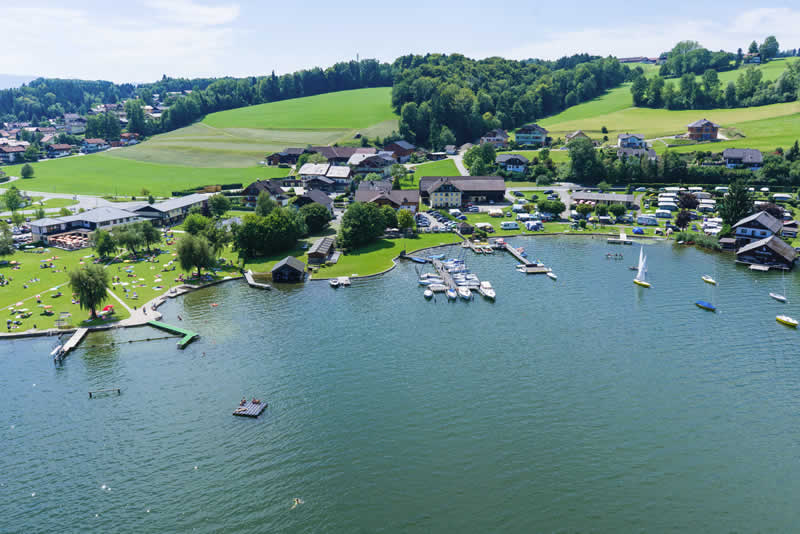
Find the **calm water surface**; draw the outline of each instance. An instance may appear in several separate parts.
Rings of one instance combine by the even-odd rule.
[[[171,301],[162,308],[166,321],[198,331],[203,337],[181,352],[173,340],[119,343],[164,335],[149,328],[93,334],[59,367],[50,362],[51,339],[0,343],[0,532],[434,532],[634,531],[785,532],[798,528],[800,491],[800,333],[775,323],[776,313],[800,316],[800,289],[795,275],[786,276],[788,306],[771,300],[768,292],[783,289],[780,275],[752,273],[723,256],[661,244],[646,246],[653,289],[638,289],[631,282],[638,249],[582,238],[513,239],[555,270],[559,281],[517,273],[508,255],[467,256],[469,266],[498,290],[497,303],[424,301],[412,265],[402,265],[387,275],[335,291],[320,281],[263,293],[234,281]],[[257,421],[230,416],[242,395],[261,397],[271,405]],[[88,399],[87,390],[122,387],[122,395]],[[692,305],[696,299],[713,300],[721,313],[706,313]],[[625,251],[625,261],[605,260],[607,250]],[[716,290],[699,279],[709,273],[721,283]],[[292,511],[295,496],[305,501]]]

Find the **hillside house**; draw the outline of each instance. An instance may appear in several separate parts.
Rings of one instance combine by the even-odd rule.
[[[259,180],[247,186],[242,192],[242,199],[245,206],[250,207],[255,207],[257,203],[257,199],[261,192],[266,192],[266,194],[280,205],[285,207],[288,203],[289,197],[284,191],[279,180]]]
[[[496,157],[496,163],[502,168],[508,172],[524,173],[530,161],[524,156],[516,154],[501,154]]]
[[[22,157],[25,151],[25,147],[18,145],[10,146],[12,145],[4,145],[0,147],[0,162],[7,164],[13,163]]]
[[[416,213],[419,207],[420,196],[420,192],[416,190],[393,190],[391,180],[384,180],[382,181],[365,181],[360,183],[355,195],[355,202],[373,203],[382,206],[390,206],[396,210],[403,209]]]
[[[71,135],[77,135],[86,132],[87,120],[76,113],[65,113],[64,118],[65,132]]]
[[[507,147],[509,137],[506,131],[500,128],[496,128],[484,134],[480,139],[480,144],[491,144],[495,146],[495,148],[502,148]]]
[[[288,256],[276,264],[271,270],[271,275],[273,282],[283,282],[287,283],[296,282],[303,282],[305,275],[305,265],[303,262],[292,256]]]
[[[354,154],[358,153],[375,154],[377,150],[371,147],[349,147],[327,146],[313,146],[308,149],[309,153],[317,153],[326,158],[331,165],[346,165],[348,161]]]
[[[330,167],[330,163],[305,163],[299,170],[297,174],[304,184],[310,180],[316,178],[325,178]]]
[[[393,142],[388,144],[384,147],[384,151],[391,152],[394,158],[400,163],[405,163],[409,160],[411,156],[416,150],[416,146],[404,140]]]
[[[199,207],[203,212],[207,212],[208,194],[196,193],[187,196],[172,198],[165,201],[152,204],[146,204],[133,210],[137,215],[150,220],[154,224],[160,226],[168,226],[176,223],[184,219],[192,208]]]
[[[752,149],[726,148],[723,152],[723,158],[728,168],[745,167],[752,169],[757,169],[763,164],[763,156],[760,150]]]
[[[53,158],[65,157],[70,155],[72,150],[72,145],[66,144],[51,144],[46,147],[47,157],[52,159]]]
[[[326,177],[334,181],[338,189],[345,188],[350,185],[352,178],[352,170],[349,166],[337,165],[331,165],[326,175]]]
[[[781,221],[764,211],[760,211],[739,221],[733,226],[734,236],[737,241],[737,248],[772,236],[781,232],[783,225]]]
[[[336,182],[332,179],[325,176],[312,176],[303,180],[303,187],[306,189],[313,189],[326,192],[332,192],[336,190]]]
[[[139,137],[140,137],[138,133],[131,133],[127,132],[120,135],[120,141],[123,146],[127,146],[134,145],[139,143]]]
[[[265,160],[268,165],[278,165],[282,164],[291,165],[295,165],[301,155],[305,152],[305,148],[288,148],[283,151],[274,153],[267,156]]]
[[[794,248],[777,236],[774,235],[755,241],[743,246],[736,251],[736,261],[740,263],[764,265],[781,269],[791,269],[794,265],[797,255],[797,253]]]
[[[382,152],[379,154],[373,154],[357,153],[352,155],[347,162],[352,169],[353,173],[357,175],[363,175],[371,173],[375,173],[383,175],[388,175],[391,166],[398,162],[387,152]]]
[[[534,123],[530,123],[521,127],[516,131],[515,138],[517,144],[525,146],[532,146],[539,147],[547,145],[547,137],[548,131],[544,128]]]
[[[497,176],[478,176],[444,177],[427,176],[421,178],[419,186],[420,198],[432,207],[437,208],[443,207],[454,208],[470,203],[503,202],[505,197],[505,183],[503,177]]]
[[[646,148],[645,136],[642,134],[635,134],[626,133],[618,135],[618,141],[617,146],[620,148],[628,148],[639,149]]]
[[[110,144],[103,139],[97,138],[87,138],[89,139],[84,139],[82,143],[81,152],[86,153],[92,153],[104,150],[110,148]]]
[[[717,140],[719,128],[720,126],[704,118],[688,125],[688,137],[693,140],[702,141]]]
[[[591,140],[591,138],[581,130],[578,130],[574,132],[565,136],[565,140],[567,144],[571,141],[575,139],[584,138],[590,140]]]

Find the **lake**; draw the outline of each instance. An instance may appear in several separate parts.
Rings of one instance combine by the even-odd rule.
[[[733,263],[732,257],[664,244],[646,244],[651,290],[631,284],[639,247],[608,246],[601,238],[511,238],[553,269],[559,280],[518,273],[509,255],[466,256],[469,268],[495,285],[498,301],[447,302],[443,295],[424,301],[413,264],[404,263],[388,274],[335,290],[323,281],[259,292],[236,280],[190,294],[163,305],[164,320],[201,333],[200,339],[181,352],[174,338],[137,342],[166,335],[149,327],[92,334],[59,366],[49,356],[54,337],[0,343],[0,438],[5,450],[0,459],[0,531],[175,532],[323,532],[748,531],[783,532],[796,529],[800,494],[800,333],[774,321],[779,312],[800,318],[800,290],[795,273],[785,277],[789,305],[769,299],[769,291],[783,291],[780,273],[754,273]],[[259,419],[231,416],[242,396],[262,398],[270,406]],[[88,399],[87,391],[119,386],[123,393]],[[715,302],[718,314],[697,309],[697,298]],[[719,280],[716,289],[700,280],[705,273]],[[625,253],[623,261],[605,259],[608,251]]]

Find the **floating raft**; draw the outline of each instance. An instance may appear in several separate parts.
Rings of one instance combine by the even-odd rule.
[[[237,416],[251,417],[255,418],[261,415],[261,413],[267,408],[267,403],[263,402],[256,404],[250,401],[249,401],[244,405],[240,406],[234,411],[232,415]]]
[[[182,339],[178,341],[177,346],[182,349],[186,347],[190,342],[199,337],[198,333],[193,332],[157,321],[149,321],[147,324],[160,329],[176,334],[183,335]]]

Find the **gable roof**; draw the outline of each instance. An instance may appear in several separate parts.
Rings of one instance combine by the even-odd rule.
[[[104,139],[96,138],[87,138],[89,139],[84,139],[84,143],[87,144],[106,144],[106,142]]]
[[[496,163],[500,164],[505,163],[511,160],[518,160],[524,164],[528,164],[529,160],[525,157],[521,155],[517,154],[501,154],[496,157]]]
[[[746,226],[752,222],[757,222],[774,233],[778,233],[782,228],[782,222],[770,214],[765,211],[761,211],[742,219],[732,226],[735,228],[742,226]]]
[[[462,192],[483,191],[505,191],[505,180],[500,176],[480,176],[444,177],[428,176],[420,178],[420,184],[419,189],[428,193],[436,190],[440,186],[445,183],[450,183]]]
[[[176,209],[187,207],[207,200],[208,195],[199,193],[195,193],[186,196],[173,198],[162,202],[146,205],[136,210],[137,211],[149,208],[164,213]]]
[[[345,147],[323,146],[311,146],[308,151],[318,153],[322,155],[327,159],[349,159],[357,151],[355,147]]]
[[[134,218],[139,216],[135,213],[110,206],[91,209],[85,212],[61,217],[47,217],[33,221],[31,224],[38,227],[47,226],[58,224],[63,224],[76,221],[84,221],[98,223],[121,219]]]
[[[299,175],[316,175],[325,176],[328,171],[330,164],[326,163],[305,163],[298,172]]]
[[[25,147],[18,145],[7,146],[3,145],[4,146],[0,146],[0,151],[2,151],[8,153],[23,152],[26,150]]]
[[[276,264],[271,270],[271,273],[281,269],[282,267],[287,266],[297,271],[301,272],[305,272],[305,264],[298,259],[292,256],[288,256]]]
[[[544,128],[535,123],[530,123],[524,125],[518,129],[518,133],[523,133],[535,131],[537,132],[548,133],[548,131]]]
[[[504,129],[498,128],[496,128],[485,133],[482,137],[499,137],[505,139],[509,137],[507,133]]]
[[[707,119],[703,118],[703,119],[698,120],[688,125],[688,127],[692,128],[701,127],[707,125],[713,126],[718,128],[720,126],[712,122]]]
[[[329,196],[322,191],[314,189],[310,189],[312,190],[308,190],[303,194],[299,196],[302,198],[307,198],[313,202],[321,204],[328,207],[333,203]]]
[[[329,236],[318,239],[311,247],[308,252],[308,255],[318,253],[328,256],[334,247],[335,239]]]
[[[416,149],[416,146],[404,140],[400,140],[387,144],[386,147],[387,148],[393,145],[395,145],[405,150],[412,150]]]
[[[570,140],[578,136],[583,136],[588,137],[587,133],[586,135],[582,130],[578,130],[570,134],[568,134],[564,137],[568,140]]]
[[[56,143],[58,144],[52,144],[48,146],[48,149],[55,150],[69,150],[73,147],[72,146],[68,144],[60,144]]]
[[[352,171],[349,166],[335,165],[331,165],[325,177],[334,178],[345,179],[350,177]]]
[[[646,138],[643,134],[634,134],[626,133],[624,134],[618,134],[618,139],[623,140],[621,139],[635,138],[643,140]]]
[[[780,238],[774,235],[751,243],[740,248],[736,253],[737,254],[745,253],[763,246],[766,246],[774,252],[781,256],[786,260],[790,262],[796,258],[797,252],[787,243]]]
[[[723,159],[741,159],[743,163],[759,164],[763,162],[763,155],[759,150],[753,149],[727,148],[723,151]]]

